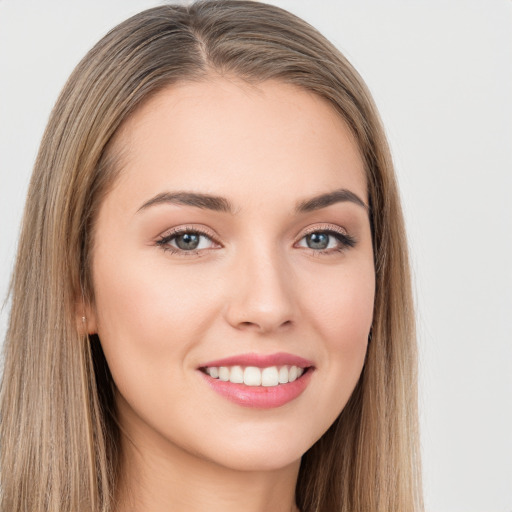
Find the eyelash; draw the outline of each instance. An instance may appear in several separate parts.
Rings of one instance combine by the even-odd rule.
[[[159,238],[156,243],[161,249],[172,254],[185,257],[194,256],[200,256],[208,249],[192,250],[183,250],[169,245],[170,242],[177,237],[184,234],[190,234],[208,238],[210,240],[215,244],[219,245],[214,236],[208,231],[188,226],[183,226],[185,227],[178,228],[167,234]]]
[[[190,234],[208,238],[212,242],[220,246],[211,233],[205,230],[199,229],[194,227],[184,226],[173,231],[159,238],[156,243],[161,249],[172,254],[185,257],[194,256],[201,256],[209,249],[182,250],[168,244],[177,237],[184,234]],[[338,247],[333,248],[316,250],[311,248],[302,247],[312,252],[315,256],[320,255],[327,255],[344,252],[356,245],[356,239],[343,231],[335,229],[331,225],[328,227],[317,226],[306,231],[299,240],[299,242],[309,235],[316,233],[322,233],[334,237],[338,243]]]
[[[354,237],[350,235],[340,228],[336,229],[331,225],[326,226],[316,226],[307,230],[301,237],[300,241],[309,235],[316,233],[326,234],[335,238],[339,244],[337,247],[328,249],[316,250],[309,248],[305,248],[311,250],[314,255],[329,255],[337,253],[341,253],[355,246],[357,241]]]

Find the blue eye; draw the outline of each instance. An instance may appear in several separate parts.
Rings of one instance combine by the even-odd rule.
[[[194,233],[186,233],[173,237],[177,247],[183,250],[192,250],[197,249],[200,244],[201,240],[201,235]]]
[[[299,242],[298,246],[308,248],[318,252],[323,252],[340,251],[354,246],[356,242],[354,238],[346,234],[331,230],[324,230],[320,231],[316,231],[306,234]]]
[[[321,249],[321,250],[329,248],[329,244],[331,241],[331,235],[324,233],[314,233],[310,234],[305,237],[307,246],[312,249]]]
[[[212,239],[207,235],[196,230],[191,230],[187,229],[174,232],[167,235],[158,240],[157,244],[165,250],[168,250],[175,253],[183,253],[190,252],[195,254],[197,251],[211,248],[215,245]]]
[[[177,255],[199,255],[204,250],[215,248],[219,246],[210,235],[196,229],[186,227],[176,230],[160,238],[156,243],[160,247],[164,250]],[[317,254],[325,254],[341,252],[356,245],[356,240],[351,236],[345,233],[336,231],[332,229],[319,230],[308,233],[300,239],[296,246],[312,250]]]

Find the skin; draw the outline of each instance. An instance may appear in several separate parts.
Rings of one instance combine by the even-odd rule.
[[[345,200],[314,211],[295,213],[296,202],[344,188],[368,203],[362,157],[345,123],[323,99],[293,86],[271,81],[254,86],[235,79],[213,78],[203,82],[176,85],[157,94],[125,122],[113,147],[122,157],[122,172],[104,201],[98,215],[92,264],[96,303],[87,311],[88,331],[98,333],[116,385],[123,454],[117,511],[200,511],[211,510],[257,512],[295,510],[294,492],[301,456],[326,431],[343,409],[357,382],[363,366],[372,319],[375,282],[369,218],[364,206]],[[287,352],[313,361],[315,367],[306,390],[293,401],[273,409],[254,409],[235,404],[211,390],[198,369],[204,362],[248,352],[263,354]],[[234,207],[232,213],[164,202],[140,208],[158,194],[180,190],[226,197]],[[178,226],[207,231],[198,250],[175,253],[160,240]],[[308,246],[307,230],[318,232],[335,229],[354,238],[354,247],[343,247],[331,234],[327,252]]]

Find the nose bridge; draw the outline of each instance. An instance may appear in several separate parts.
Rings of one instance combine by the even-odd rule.
[[[270,243],[262,244],[251,243],[237,258],[236,269],[233,273],[233,280],[227,306],[227,318],[230,324],[237,328],[248,328],[263,332],[275,330],[294,321],[294,298],[291,271],[286,262],[286,255],[280,252],[279,248]]]

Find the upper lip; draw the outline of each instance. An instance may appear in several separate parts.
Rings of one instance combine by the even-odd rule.
[[[313,362],[299,356],[282,352],[265,355],[263,354],[251,353],[236,355],[221,359],[210,361],[200,366],[199,368],[229,366],[250,366],[262,368],[274,366],[282,366],[287,365],[305,368],[313,366]]]

